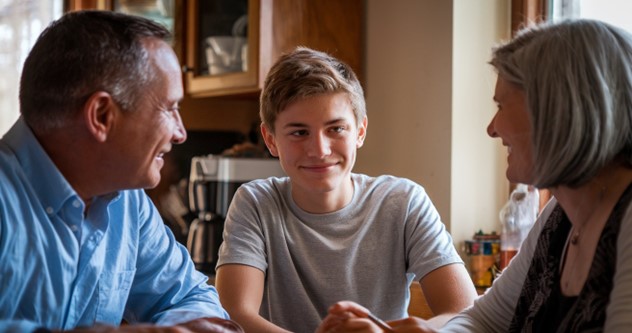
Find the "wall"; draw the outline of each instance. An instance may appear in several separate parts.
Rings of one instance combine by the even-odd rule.
[[[496,106],[492,99],[495,86],[496,75],[491,66],[486,63],[490,60],[492,47],[499,42],[509,39],[511,26],[509,1],[499,0],[470,1],[465,0],[456,0],[454,9],[453,68],[452,101],[453,101],[452,144],[451,231],[455,239],[468,239],[481,228],[487,233],[495,229],[500,232],[500,221],[497,215],[509,196],[509,184],[505,177],[507,151],[498,139],[491,139],[486,133],[486,127],[496,111]]]
[[[504,178],[504,159],[506,154],[498,142],[487,137],[485,129],[495,110],[492,99],[495,75],[487,63],[492,45],[509,35],[509,6],[505,0],[399,0],[395,1],[367,0],[366,55],[366,88],[369,128],[365,145],[359,152],[355,171],[374,175],[386,173],[409,178],[423,185],[429,194],[458,245],[480,228],[488,232],[498,225],[498,213],[508,195],[508,185]]]
[[[366,54],[366,91],[368,120],[368,134],[364,147],[360,149],[355,171],[375,175],[386,173],[409,178],[423,185],[431,196],[446,222],[450,222],[450,196],[451,130],[451,109],[452,1],[401,0],[395,1],[367,0]]]

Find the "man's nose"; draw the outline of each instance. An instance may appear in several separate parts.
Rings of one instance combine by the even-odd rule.
[[[175,144],[181,144],[185,142],[187,138],[187,133],[182,121],[181,117],[179,112],[175,111],[174,114],[175,127],[173,135],[171,142]]]

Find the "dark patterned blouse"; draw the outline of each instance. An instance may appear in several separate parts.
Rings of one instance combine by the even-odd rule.
[[[617,252],[617,239],[622,219],[628,205],[632,200],[632,184],[626,190],[614,208],[602,232],[586,282],[578,296],[569,297],[562,295],[560,285],[561,275],[560,268],[571,225],[565,213],[558,204],[549,217],[541,233],[518,301],[513,319],[509,328],[509,332],[601,332],[605,323],[606,310],[613,285]]]

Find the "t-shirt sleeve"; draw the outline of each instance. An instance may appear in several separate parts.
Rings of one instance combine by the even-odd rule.
[[[452,239],[431,200],[422,187],[418,185],[414,185],[409,189],[408,209],[405,230],[408,272],[416,275],[414,280],[419,280],[432,271],[445,265],[456,263],[463,263],[454,246]]]
[[[258,203],[256,199],[256,195],[252,193],[251,188],[242,185],[236,192],[231,202],[224,225],[223,237],[223,241],[220,247],[217,267],[227,264],[241,264],[251,266],[260,269],[265,273],[267,269],[267,255],[263,229],[261,225],[261,220],[260,213],[257,208]]]

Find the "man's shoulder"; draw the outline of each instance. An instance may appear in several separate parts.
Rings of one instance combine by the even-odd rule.
[[[4,188],[8,187],[17,182],[21,178],[20,175],[22,173],[21,168],[16,156],[2,140],[0,140],[0,182]]]
[[[8,165],[12,165],[17,163],[17,159],[15,154],[11,148],[9,146],[4,139],[0,139],[0,167],[2,168],[1,172]]]

